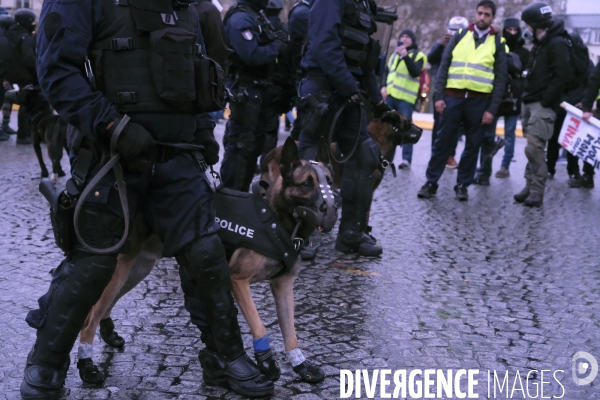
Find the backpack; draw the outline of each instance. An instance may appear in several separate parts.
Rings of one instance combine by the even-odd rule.
[[[587,47],[583,46],[576,46],[574,41],[569,34],[568,37],[565,38],[569,47],[570,53],[571,78],[567,86],[566,91],[567,92],[586,84],[589,74],[589,55]]]

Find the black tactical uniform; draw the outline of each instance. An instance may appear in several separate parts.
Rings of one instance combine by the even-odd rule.
[[[72,148],[72,177],[68,184],[68,194],[62,193],[58,213],[53,213],[53,227],[66,258],[55,271],[49,291],[39,301],[40,309],[31,311],[27,317],[28,324],[37,330],[37,340],[27,360],[21,394],[24,399],[60,397],[70,360],[69,353],[86,317],[113,275],[119,251],[126,251],[128,246],[118,248],[127,222],[140,212],[163,243],[163,256],[176,256],[183,276],[186,302],[193,298],[205,306],[207,324],[201,337],[208,347],[200,353],[205,383],[211,385],[227,385],[246,397],[273,393],[273,385],[261,374],[245,353],[237,320],[237,312],[230,289],[229,271],[223,247],[216,233],[213,192],[206,176],[204,158],[190,143],[210,142],[210,138],[195,136],[206,130],[194,101],[196,97],[195,70],[201,39],[196,11],[184,0],[92,0],[83,2],[44,2],[38,39],[38,72],[43,93],[61,116],[78,130],[68,138]],[[87,197],[81,194],[109,157],[113,159],[119,154],[122,161],[100,180]],[[71,196],[84,198],[78,224],[81,240],[75,238],[68,210],[72,208]],[[127,203],[122,199],[125,184]],[[215,161],[214,153],[205,158]]]
[[[357,142],[356,150],[345,165],[341,188],[342,202],[342,218],[335,249],[345,252],[355,251],[362,255],[373,256],[381,254],[382,249],[369,233],[368,220],[374,185],[374,171],[381,166],[382,156],[377,146],[368,134],[366,114],[360,102],[359,91],[364,91],[374,106],[376,117],[391,109],[382,100],[374,71],[377,66],[380,48],[379,43],[369,37],[378,29],[372,18],[377,8],[374,1],[341,0],[314,0],[310,6],[307,48],[301,64],[309,76],[300,83],[299,95],[309,107],[303,121],[299,147],[304,159],[314,159],[321,136],[328,133],[335,115],[342,106],[346,106],[339,118],[334,137],[342,154],[348,155]]]
[[[290,53],[296,82],[295,86],[297,87],[299,81],[305,77],[305,73],[300,65],[305,45],[306,37],[308,32],[309,0],[300,0],[294,4],[288,15],[288,27],[290,38]],[[290,136],[295,140],[299,140],[303,117],[305,110],[302,104],[298,99],[296,90],[295,107],[296,105],[296,118]]]
[[[266,133],[276,130],[278,126],[279,106],[281,95],[281,88],[273,83],[272,74],[279,55],[284,53],[287,47],[284,42],[277,37],[275,32],[262,10],[267,4],[267,0],[241,0],[228,11],[224,19],[225,41],[233,51],[229,58],[228,69],[228,85],[235,98],[230,102],[231,112],[224,139],[225,154],[221,169],[221,176],[225,187],[243,191],[248,191],[257,161],[263,150]]]

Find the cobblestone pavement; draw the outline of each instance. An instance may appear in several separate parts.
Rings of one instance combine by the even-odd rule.
[[[514,203],[512,196],[523,185],[524,139],[516,140],[517,162],[511,165],[512,178],[504,180],[493,178],[491,187],[469,187],[470,201],[461,204],[453,198],[456,171],[445,171],[436,200],[417,200],[416,192],[423,183],[431,136],[427,132],[415,149],[415,161],[410,171],[399,171],[396,180],[388,175],[376,194],[370,223],[385,249],[382,258],[361,259],[334,251],[335,232],[322,237],[318,259],[307,263],[295,287],[296,324],[302,349],[313,361],[322,365],[329,377],[317,386],[299,382],[285,358],[273,303],[266,282],[253,286],[254,297],[284,373],[276,386],[276,399],[339,398],[339,369],[438,369],[480,368],[478,392],[485,399],[487,370],[520,372],[523,377],[530,370],[564,370],[556,375],[565,389],[564,399],[600,398],[597,385],[575,386],[571,377],[571,356],[577,351],[586,351],[600,358],[600,276],[598,255],[600,208],[599,190],[568,189],[566,171],[562,168],[548,185],[544,206],[533,210]],[[171,399],[240,398],[227,390],[204,385],[196,354],[201,346],[197,329],[187,319],[174,261],[166,258],[141,285],[120,301],[113,314],[118,330],[128,342],[121,351],[102,345],[98,336],[95,358],[110,374],[100,389],[82,384],[73,363],[66,383],[73,399]],[[16,146],[13,138],[0,144],[1,176],[0,254],[0,398],[17,399],[26,355],[36,336],[23,320],[28,310],[35,308],[37,298],[46,291],[50,280],[49,270],[57,266],[62,256],[53,243],[46,202],[37,191],[39,169],[30,146]],[[559,384],[546,374],[545,397],[562,395]],[[251,354],[251,339],[247,325],[241,320],[247,351]],[[530,374],[531,396],[541,379],[540,372]],[[501,158],[497,155],[493,165],[498,169]],[[218,133],[222,136],[223,124],[218,124]],[[519,391],[512,398],[523,398]]]

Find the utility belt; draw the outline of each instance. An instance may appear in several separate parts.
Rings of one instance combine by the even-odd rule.
[[[126,242],[129,232],[130,217],[123,172],[119,162],[121,157],[116,150],[116,145],[119,135],[129,120],[129,116],[125,115],[118,124],[111,139],[110,152],[110,158],[88,183],[89,174],[97,163],[106,160],[106,151],[99,160],[97,148],[89,148],[85,144],[78,146],[77,157],[72,167],[71,178],[67,181],[66,188],[57,189],[49,179],[42,179],[39,189],[51,206],[51,219],[56,245],[65,252],[70,252],[78,245],[87,251],[98,254],[106,254],[118,252]],[[81,208],[86,200],[100,181],[112,169],[116,179],[115,185],[118,191],[125,225],[125,230],[122,237],[118,243],[108,248],[95,248],[86,243],[79,232],[78,219]],[[170,143],[156,142],[156,152],[151,156],[156,163],[164,163],[184,151],[190,151],[194,156],[202,173],[209,169],[202,154],[203,146],[186,143]]]

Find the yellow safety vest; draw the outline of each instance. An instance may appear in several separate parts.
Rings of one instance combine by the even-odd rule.
[[[453,89],[465,89],[485,93],[491,93],[493,90],[494,74],[494,67],[496,47],[496,39],[495,35],[488,34],[484,43],[475,48],[474,32],[469,30],[456,46],[452,53],[452,59],[448,74],[448,78],[446,88]]]
[[[598,95],[597,100],[600,101],[600,89]]]
[[[415,104],[419,93],[418,94],[420,83],[420,76],[416,77],[411,76],[404,60],[398,61],[399,55],[394,52],[388,63],[388,67],[389,71],[387,79],[387,85],[386,90],[388,95],[396,99],[405,101],[412,104]],[[424,70],[427,62],[427,58],[425,54],[419,51],[418,51],[414,59],[415,63],[423,59],[422,71]],[[407,57],[411,57],[415,53],[414,49],[407,54]]]

